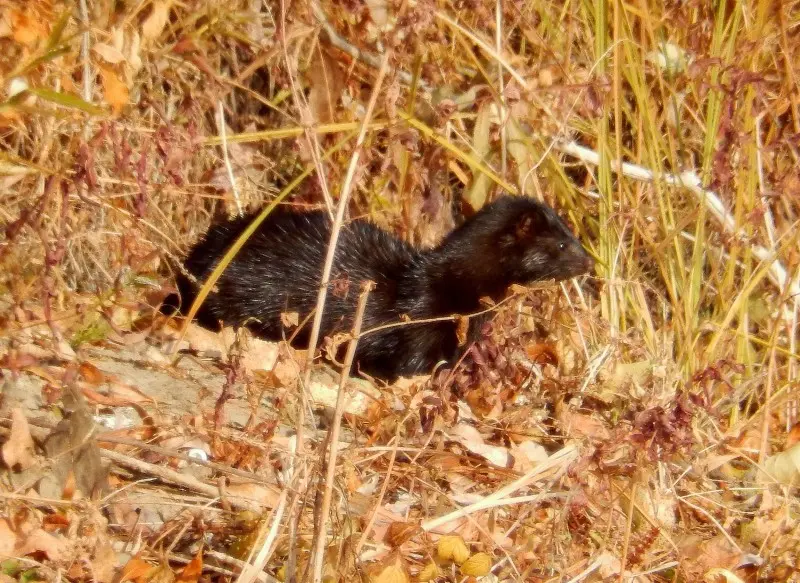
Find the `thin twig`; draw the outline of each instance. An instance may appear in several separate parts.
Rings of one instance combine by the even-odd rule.
[[[108,443],[131,446],[161,455],[175,458],[190,463],[203,466],[218,472],[232,475],[258,483],[273,485],[266,481],[264,477],[223,464],[197,458],[173,449],[163,447],[147,443],[139,440],[111,435],[105,435],[101,433],[96,436],[97,444]]]
[[[166,467],[151,464],[111,450],[100,450],[101,456],[129,469],[155,476],[165,482],[214,498],[219,498],[219,488],[203,482],[192,476],[181,473]],[[261,503],[255,500],[248,500],[239,496],[227,500],[231,505],[238,508],[259,511],[263,509]]]
[[[573,445],[567,445],[531,470],[510,484],[501,488],[478,502],[422,523],[421,527],[423,531],[430,532],[443,525],[454,520],[465,517],[475,512],[495,506],[510,495],[542,477],[544,473],[552,469],[557,469],[561,472],[565,472],[568,467],[578,456],[578,449]]]
[[[317,132],[313,129],[313,117],[307,100],[304,94],[297,86],[295,79],[297,67],[290,57],[288,51],[286,24],[286,1],[281,0],[281,19],[280,23],[281,39],[281,46],[293,98],[296,108],[300,114],[304,133],[312,160],[317,171],[317,177],[328,213],[332,216],[333,212],[333,202],[322,163],[321,150]]]
[[[224,162],[237,210],[237,215],[242,217],[243,211],[236,181],[234,175],[228,152],[226,129],[226,124],[222,100],[218,100],[217,122],[218,128],[218,132],[220,136]]]
[[[242,562],[240,575],[237,579],[237,583],[252,583],[258,579],[263,575],[263,569],[271,557],[275,541],[286,508],[289,489],[285,488],[282,492],[278,503],[270,519],[264,522],[262,528],[269,525],[269,529],[256,557],[252,562]]]
[[[354,556],[359,557],[362,549],[368,538],[371,530],[387,492],[397,455],[398,448],[397,446],[400,435],[400,428],[404,426],[403,422],[397,425],[395,436],[393,440],[394,446],[391,450],[391,454],[389,462],[383,478],[383,484],[376,500],[373,506],[373,509],[354,550]],[[431,436],[435,433],[431,431]]]
[[[344,215],[353,185],[355,173],[360,159],[361,150],[382,84],[388,69],[389,53],[384,56],[365,114],[343,185],[335,219],[331,229],[331,235],[322,275],[320,288],[315,309],[315,315],[308,344],[309,365],[313,357],[318,341],[332,267],[338,240],[344,219]],[[304,381],[305,386],[310,385],[311,366],[306,369]]]
[[[367,302],[370,291],[374,288],[374,283],[370,281],[362,282],[362,288],[355,315],[352,330],[352,337],[349,343],[345,357],[344,365],[339,384],[336,405],[328,440],[330,444],[322,502],[319,509],[319,515],[315,521],[316,535],[312,554],[314,558],[313,583],[321,583],[325,552],[325,546],[327,527],[327,521],[330,510],[339,444],[339,437],[342,419],[347,399],[347,384],[354,359]],[[323,449],[322,453],[323,461],[325,453]]]
[[[88,11],[86,0],[79,0],[79,8],[81,20],[81,24],[84,29],[81,40],[81,59],[83,67],[82,74],[83,93],[82,98],[88,103],[92,103],[92,99],[93,87],[89,53],[90,33],[90,29],[91,25],[89,20]],[[86,123],[83,129],[83,136],[84,142],[88,142],[90,134],[90,124]]]

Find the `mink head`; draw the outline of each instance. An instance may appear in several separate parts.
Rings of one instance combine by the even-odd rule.
[[[458,255],[469,261],[472,268],[486,276],[485,284],[490,277],[502,288],[513,283],[524,283],[551,279],[562,280],[587,273],[593,265],[592,259],[559,216],[548,206],[526,197],[504,195],[482,209],[447,238],[440,248],[441,252],[451,258]]]

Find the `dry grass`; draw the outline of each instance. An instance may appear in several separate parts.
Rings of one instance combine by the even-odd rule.
[[[322,571],[334,580],[404,581],[436,563],[442,582],[480,574],[485,561],[500,581],[706,580],[789,581],[798,578],[797,464],[775,454],[796,451],[796,423],[800,189],[798,174],[800,2],[519,2],[407,0],[403,2],[112,1],[0,0],[0,282],[3,379],[13,379],[30,364],[20,330],[43,324],[50,336],[33,344],[60,353],[138,333],[154,298],[149,292],[169,279],[168,258],[179,257],[216,216],[262,207],[280,193],[294,204],[335,206],[346,183],[351,217],[365,215],[414,242],[429,245],[452,226],[452,200],[477,207],[501,187],[545,199],[566,214],[598,261],[596,281],[522,293],[502,309],[493,326],[495,342],[458,372],[383,390],[401,403],[346,422],[352,443],[339,445],[330,514],[316,516],[326,484],[320,460],[328,444],[294,388],[277,385],[281,401],[265,422],[299,430],[299,444],[254,427],[221,430],[207,415],[179,427],[155,427],[134,435],[159,444],[178,431],[213,437],[216,477],[229,467],[276,487],[277,496],[246,517],[212,495],[218,478],[206,475],[189,512],[152,529],[101,520],[85,506],[45,499],[7,480],[3,506],[19,546],[0,547],[0,554],[22,554],[20,524],[41,524],[74,545],[60,554],[37,548],[2,568],[22,582],[32,564],[38,577],[109,580],[122,568],[137,582],[165,576],[263,579],[260,569],[311,581],[313,539],[326,545]],[[193,490],[181,478],[132,461],[118,487],[149,473],[163,484]],[[361,124],[385,52],[392,54],[369,125]],[[365,136],[354,176],[346,174],[359,130]]]

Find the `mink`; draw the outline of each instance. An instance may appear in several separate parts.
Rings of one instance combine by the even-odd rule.
[[[375,282],[366,305],[361,332],[386,324],[403,323],[360,336],[354,361],[358,371],[388,381],[404,376],[429,373],[441,361],[452,365],[478,336],[484,318],[471,317],[465,342],[459,342],[455,320],[419,323],[413,321],[456,315],[468,315],[482,310],[481,297],[500,301],[511,284],[566,279],[588,273],[594,261],[553,209],[528,197],[503,195],[474,214],[431,249],[419,249],[365,220],[354,220],[343,227],[337,244],[321,328],[321,337],[350,332],[361,285],[366,279]],[[280,207],[272,211],[229,264],[198,311],[199,323],[213,329],[221,325],[246,326],[261,338],[277,340],[294,336],[293,345],[306,348],[331,232],[331,218],[323,211],[300,212]],[[183,265],[201,284],[253,218],[254,214],[212,226],[203,239],[193,247]],[[192,305],[198,285],[179,273],[177,280],[180,297],[167,298],[166,306]],[[285,328],[280,314],[296,312],[303,326],[299,331]]]

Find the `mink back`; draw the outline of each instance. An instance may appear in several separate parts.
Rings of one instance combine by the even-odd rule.
[[[451,363],[461,354],[454,321],[415,323],[406,322],[478,311],[481,297],[500,299],[510,284],[547,279],[564,279],[589,271],[592,261],[560,218],[550,208],[528,198],[504,196],[484,208],[445,238],[439,246],[423,252],[365,220],[355,220],[343,226],[336,248],[320,336],[350,331],[362,281],[372,280],[376,284],[368,299],[361,332],[386,324],[402,324],[360,337],[355,358],[357,370],[385,380],[430,372],[439,361]],[[221,321],[228,325],[246,326],[264,338],[277,340],[295,335],[294,345],[306,347],[331,231],[331,221],[323,211],[299,212],[278,208],[269,215],[232,260],[201,307],[198,318],[202,325],[216,329]],[[255,215],[213,226],[188,255],[184,267],[202,283]],[[197,286],[183,276],[177,276],[182,306],[192,305]],[[284,329],[281,313],[297,312],[302,330]],[[483,318],[470,318],[468,340],[475,340]]]
[[[303,213],[276,209],[257,229],[224,271],[198,313],[198,322],[215,330],[221,323],[246,326],[261,337],[276,340],[291,337],[296,330],[283,327],[281,313],[297,312],[302,328],[295,336],[294,345],[307,345],[331,231],[331,221],[322,210]],[[361,331],[388,323],[399,323],[406,316],[412,319],[428,318],[431,312],[430,285],[422,268],[424,257],[416,248],[366,221],[356,220],[342,227],[335,255],[321,328],[321,336],[350,331],[362,281],[371,280],[376,284],[368,299]],[[430,370],[438,360],[451,360],[457,349],[453,322],[418,325],[407,324],[360,337],[355,366],[371,375],[386,379]],[[213,226],[186,258],[185,267],[202,284],[228,249],[255,217],[252,215]],[[182,306],[190,306],[198,287],[179,274],[178,285]]]

